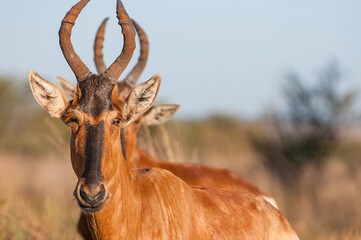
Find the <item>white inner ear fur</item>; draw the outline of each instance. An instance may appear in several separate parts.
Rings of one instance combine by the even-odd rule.
[[[60,87],[60,88],[68,99],[74,99],[74,98],[76,91],[76,85],[75,85],[71,83],[65,79],[59,76],[57,76],[57,80]]]
[[[123,117],[126,122],[130,122],[137,118],[144,113],[151,107],[155,100],[157,96],[161,81],[161,77],[159,73],[146,82],[138,85],[133,89],[125,101],[123,107]]]
[[[169,120],[175,113],[178,109],[179,109],[180,105],[157,105],[159,106],[154,106],[149,109],[143,116],[142,120],[142,124],[151,125],[158,125],[163,123]]]
[[[68,101],[59,89],[53,84],[47,81],[42,78],[34,71],[29,71],[29,81],[32,92],[35,98],[40,105],[53,117],[60,118],[66,109],[68,105]]]

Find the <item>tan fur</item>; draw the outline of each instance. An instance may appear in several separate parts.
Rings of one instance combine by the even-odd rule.
[[[123,116],[126,120],[130,122],[134,120],[140,116],[138,115],[133,115],[130,119],[129,115],[134,112],[136,113],[141,112],[143,113],[148,110],[149,106],[149,102],[147,101],[139,101],[139,98],[150,99],[152,100],[150,104],[151,105],[153,104],[155,100],[159,90],[161,79],[161,78],[160,74],[158,74],[153,76],[150,80],[144,83],[140,84],[134,89],[133,89],[129,95],[125,100],[123,108],[127,110],[123,111]],[[118,93],[117,96],[118,98]]]
[[[60,88],[68,99],[73,99],[75,94],[76,88],[76,86],[69,82],[65,79],[59,76],[57,76],[57,80],[60,87]]]
[[[142,117],[142,124],[149,125],[158,125],[163,123],[169,120],[179,108],[181,106],[179,105],[171,104],[173,105],[162,105],[154,106],[147,111]]]
[[[32,92],[36,100],[45,110],[49,112],[52,117],[60,118],[63,111],[65,111],[68,101],[58,88],[53,84],[45,80],[39,75],[33,71],[29,71],[29,81]]]

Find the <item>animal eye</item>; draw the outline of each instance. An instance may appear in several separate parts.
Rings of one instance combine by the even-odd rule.
[[[78,122],[77,118],[73,117],[70,119],[70,122],[73,122],[78,123]]]
[[[119,126],[120,120],[121,119],[116,118],[114,119],[112,124],[117,126],[118,124]]]

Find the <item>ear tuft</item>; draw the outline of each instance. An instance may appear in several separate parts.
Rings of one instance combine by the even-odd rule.
[[[60,118],[66,109],[68,105],[68,101],[57,87],[53,84],[47,81],[42,78],[34,71],[29,71],[29,81],[32,92],[37,102],[53,117]]]
[[[146,82],[138,85],[133,89],[125,101],[123,108],[123,117],[126,122],[129,122],[137,118],[145,112],[151,107],[155,100],[157,96],[161,81],[161,77],[159,73]]]
[[[76,90],[76,85],[75,85],[71,83],[65,79],[59,76],[57,76],[57,80],[60,87],[60,88],[68,99],[74,99],[75,94]]]
[[[180,106],[181,105],[172,104],[174,105],[160,105],[151,107],[143,116],[142,120],[142,124],[151,125],[158,125],[163,123],[167,121],[176,113]]]

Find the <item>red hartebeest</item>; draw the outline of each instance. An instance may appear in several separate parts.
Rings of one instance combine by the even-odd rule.
[[[122,146],[123,156],[130,156],[125,158],[128,160],[134,151],[133,142],[136,143],[133,139],[128,139],[128,133],[126,137],[123,133],[127,132],[126,128],[128,128],[132,125],[131,130],[134,126],[138,126],[140,121],[148,125],[157,125],[169,120],[178,109],[180,105],[171,104],[167,105],[163,105],[153,106],[147,111],[141,117],[134,121],[121,131]],[[123,81],[117,81],[118,89],[118,96],[120,100],[124,100],[126,96],[125,95],[129,93],[136,83],[144,69],[148,58],[149,46],[148,38],[142,28],[133,20],[132,21],[140,40],[140,45],[141,53],[136,65]],[[105,28],[108,18],[105,18],[98,29],[94,44],[94,60],[98,73],[102,73],[107,69],[103,60],[103,55],[102,51],[103,45]],[[57,78],[60,87],[65,95],[69,99],[73,99],[76,92],[76,86],[59,76]],[[85,216],[82,212],[78,222],[78,232],[86,239],[92,240],[92,237],[86,222]]]
[[[178,109],[179,105],[161,105],[153,107],[122,131],[122,135],[124,140],[123,149],[123,153],[130,164],[134,169],[143,168],[157,167],[169,170],[174,174],[182,179],[192,186],[201,186],[223,188],[238,190],[247,190],[255,194],[263,197],[275,207],[278,208],[274,199],[270,196],[262,192],[260,189],[247,179],[236,173],[227,169],[223,169],[192,163],[177,163],[161,161],[151,156],[137,147],[137,142],[136,135],[141,124],[152,125],[160,124],[168,120]],[[145,67],[147,61],[149,49],[149,42],[147,36],[142,28],[133,20],[132,20],[140,40],[141,52],[138,62],[132,70],[123,81],[118,82],[118,93],[121,100],[128,94],[135,85]],[[108,18],[101,23],[97,32],[94,45],[94,58],[95,64],[99,73],[104,72],[106,68],[103,58],[102,50],[103,46],[105,29]],[[75,92],[75,85],[60,77],[58,77],[59,84],[68,98],[74,98]]]
[[[73,49],[70,39],[71,31],[77,16],[90,0],[81,0],[64,17],[59,33],[61,49],[78,82],[74,99],[69,101],[55,85],[45,80],[32,70],[29,74],[29,81],[34,96],[38,102],[51,116],[59,118],[71,128],[71,159],[74,170],[78,178],[74,194],[79,205],[83,211],[94,239],[298,239],[291,226],[282,214],[263,199],[248,192],[240,192],[217,189],[193,188],[168,171],[160,168],[132,170],[123,156],[121,151],[120,130],[144,113],[153,103],[160,87],[160,75],[156,75],[146,82],[135,87],[124,101],[119,101],[117,80],[129,62],[135,47],[135,35],[132,23],[120,0],[117,4],[117,14],[124,38],[123,51],[111,66],[99,75],[92,74]]]

